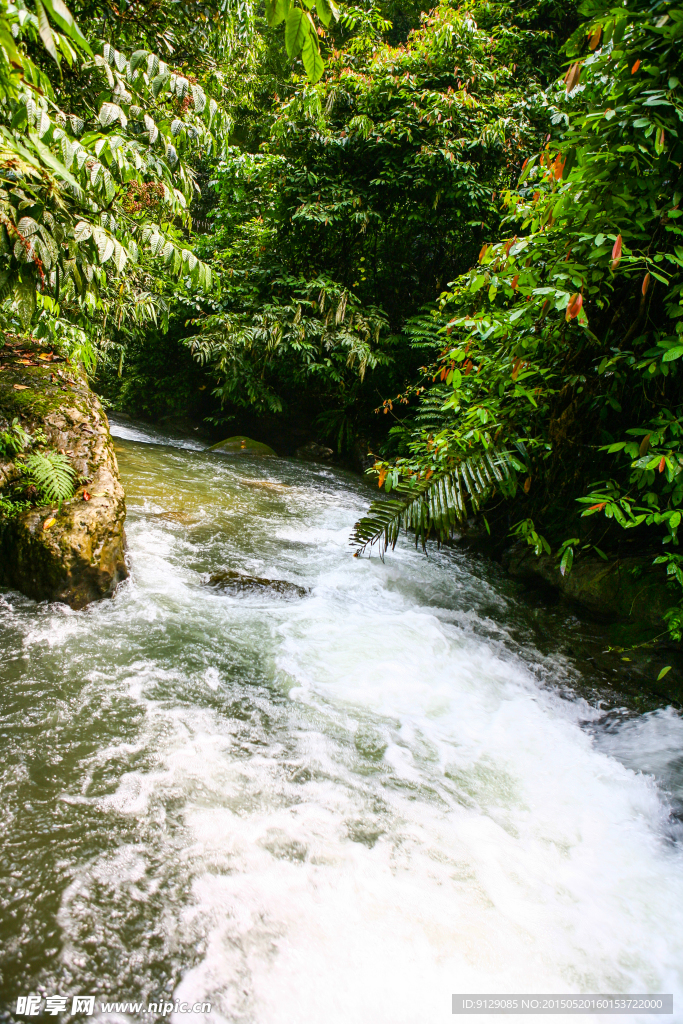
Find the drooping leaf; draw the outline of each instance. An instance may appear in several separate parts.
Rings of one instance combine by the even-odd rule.
[[[577,62],[569,67],[564,79],[567,93],[571,93],[575,89],[579,82],[581,73],[581,64]]]
[[[325,66],[320,54],[317,40],[317,36],[313,32],[309,32],[305,40],[302,50],[302,60],[309,80],[313,85],[321,78]]]
[[[300,53],[308,34],[310,30],[310,17],[299,8],[294,8],[289,11],[286,17],[285,34],[285,41],[288,56],[293,59]]]
[[[56,47],[54,38],[45,9],[41,0],[35,0],[36,12],[38,23],[38,29],[40,37],[47,51],[57,64],[61,63],[59,57]]]
[[[325,27],[328,27],[333,16],[333,12],[329,2],[329,0],[316,0],[316,8],[318,16]]]
[[[590,36],[588,45],[590,50],[593,51],[598,47],[602,33],[602,27],[598,26]]]
[[[622,253],[622,237],[620,233],[617,237],[612,250],[612,255],[611,268],[613,272],[616,269],[621,259]]]
[[[36,307],[36,294],[35,285],[29,278],[28,280],[19,282],[15,287],[14,294],[14,302],[23,327],[25,331],[29,329]]]
[[[266,16],[269,26],[274,27],[281,23],[287,16],[289,12],[291,4],[290,0],[266,0]]]
[[[579,293],[575,293],[570,299],[566,311],[566,320],[568,321],[577,317],[581,311],[583,304],[583,296]]]

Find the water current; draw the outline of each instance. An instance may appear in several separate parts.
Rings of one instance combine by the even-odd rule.
[[[607,698],[586,654],[590,631],[564,610],[528,602],[498,568],[459,550],[421,554],[405,539],[387,560],[351,558],[348,540],[352,523],[367,505],[367,485],[352,475],[304,462],[201,454],[201,445],[128,424],[113,427],[127,499],[130,576],[112,599],[78,611],[0,592],[0,781],[2,788],[0,1019],[11,1021],[17,996],[94,994],[97,1020],[109,1022],[171,1020],[177,1024],[438,1024],[451,1018],[452,992],[674,992],[674,1020],[683,1021],[683,862],[679,813],[683,804],[683,721],[676,709]],[[306,587],[303,597],[262,590],[223,591],[207,586],[208,575],[225,569]],[[209,1001],[210,1012],[151,1014],[99,1009],[102,1000],[149,1001]]]

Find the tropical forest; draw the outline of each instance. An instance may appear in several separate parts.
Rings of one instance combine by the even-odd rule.
[[[644,1022],[659,1012],[683,1021],[683,6],[678,0],[346,0],[0,0],[0,833],[0,1024],[36,1019],[78,1024],[436,1024],[456,1014],[514,1013],[529,1021],[567,1012]]]

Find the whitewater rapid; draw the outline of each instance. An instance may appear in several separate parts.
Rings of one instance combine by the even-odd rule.
[[[403,539],[388,560],[350,558],[349,529],[368,501],[365,487],[351,476],[286,460],[239,461],[127,425],[114,428],[129,510],[127,530],[131,576],[113,599],[78,612],[0,593],[0,634],[3,638],[3,790],[11,842],[3,854],[9,877],[24,878],[25,900],[5,931],[4,990],[103,994],[107,999],[209,1001],[211,1013],[169,1015],[176,1024],[436,1024],[450,1020],[453,992],[674,992],[674,1020],[683,1021],[683,868],[678,820],[682,791],[683,720],[672,708],[612,718],[584,695],[586,681],[567,655],[538,648],[529,629],[513,628],[515,594],[491,569],[458,551],[433,552],[429,559]],[[309,590],[293,601],[266,593],[230,594],[206,586],[207,575],[223,568],[291,582]],[[132,1017],[106,1013],[97,1019],[117,1024]]]

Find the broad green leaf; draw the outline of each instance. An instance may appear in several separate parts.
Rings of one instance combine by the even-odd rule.
[[[302,50],[302,59],[308,78],[313,85],[319,80],[323,73],[325,65],[320,55],[318,46],[317,37],[314,32],[309,32],[304,43]]]
[[[668,349],[662,358],[662,362],[666,363],[671,362],[683,356],[683,345],[679,345],[672,348]]]
[[[266,17],[269,25],[273,27],[281,23],[287,16],[289,12],[291,4],[291,0],[266,0]]]
[[[35,149],[44,164],[65,181],[80,192],[80,186],[77,181],[56,156],[54,156],[47,146],[42,143],[38,136],[33,133],[29,133],[29,137]]]
[[[27,330],[31,323],[36,307],[36,296],[35,285],[31,280],[19,282],[15,287],[14,292],[14,303],[20,318],[24,330]]]
[[[320,20],[325,27],[328,27],[332,18],[332,10],[329,3],[329,0],[316,0],[316,9]]]
[[[151,85],[151,91],[156,99],[171,77],[168,72],[161,72],[153,78]]]
[[[129,62],[131,71],[134,71],[146,62],[149,55],[147,50],[142,49],[140,50],[136,50],[132,55]]]
[[[285,38],[286,48],[288,56],[292,59],[298,56],[311,29],[310,17],[299,8],[295,8],[290,10],[286,17]]]

